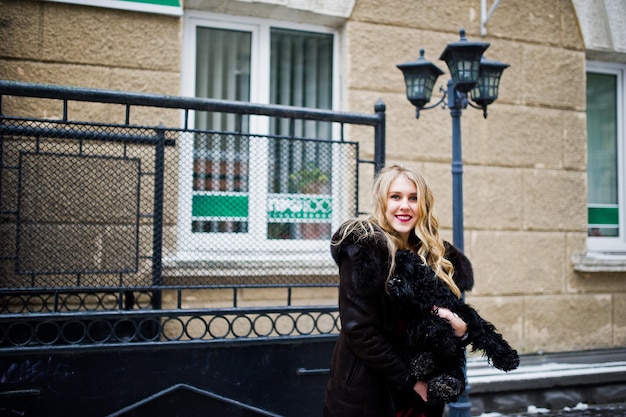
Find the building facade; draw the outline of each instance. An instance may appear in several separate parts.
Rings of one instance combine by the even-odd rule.
[[[438,108],[422,112],[419,120],[406,98],[402,75],[395,65],[416,58],[421,47],[427,58],[443,68],[438,57],[448,43],[458,40],[460,27],[465,29],[468,39],[490,42],[486,57],[510,64],[502,76],[499,99],[489,107],[489,118],[468,107],[462,118],[464,177],[465,251],[475,267],[476,287],[466,298],[523,353],[597,349],[623,346],[626,342],[626,139],[625,126],[626,6],[617,0],[497,1],[464,0],[428,1],[335,0],[317,1],[276,0],[92,1],[42,1],[0,0],[0,79],[175,96],[203,97],[369,113],[380,98],[387,106],[387,163],[397,162],[422,171],[435,191],[438,213],[446,239],[452,238],[451,129],[449,113]],[[213,239],[229,239],[233,232],[252,236],[256,219],[213,221],[199,216],[208,187],[180,190],[171,203],[174,217],[192,225],[189,238],[201,247]],[[279,221],[267,223],[267,234],[290,242],[311,240],[309,249],[327,256],[328,236],[338,221],[322,223],[321,237],[309,237],[304,227],[290,227]],[[274,193],[279,194],[289,187],[279,168],[293,163],[296,156],[278,148],[263,155],[264,160],[277,161]],[[141,114],[142,123],[182,124],[177,114]],[[320,149],[305,149],[298,159],[298,170],[326,158]],[[242,170],[238,144],[219,161]],[[209,129],[231,122],[196,116],[195,127]],[[353,128],[348,137],[370,150],[372,137]],[[197,151],[186,161],[181,154],[178,164],[194,166],[194,179],[201,178]],[[24,110],[43,117],[53,117],[57,109],[38,106]],[[107,108],[85,109],[98,121],[110,117]],[[335,290],[313,297],[335,303]],[[359,193],[366,199],[372,181],[363,181]],[[234,183],[221,190],[223,198],[238,191]],[[275,244],[276,251],[289,250],[289,244]],[[10,114],[12,102],[5,102],[3,111]]]

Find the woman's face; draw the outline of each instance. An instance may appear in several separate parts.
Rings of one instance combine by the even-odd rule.
[[[396,231],[406,243],[411,231],[414,229],[418,219],[418,198],[416,185],[403,175],[399,175],[391,184],[387,197],[385,217],[390,226]]]

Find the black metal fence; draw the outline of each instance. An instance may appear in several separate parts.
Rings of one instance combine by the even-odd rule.
[[[0,352],[130,345],[157,345],[195,341],[212,342],[245,338],[262,339],[336,334],[339,324],[333,298],[337,283],[336,268],[329,255],[328,242],[331,232],[343,221],[360,213],[359,181],[371,181],[376,170],[384,164],[384,104],[377,102],[375,114],[368,115],[214,100],[127,93],[0,81]],[[195,129],[210,120],[214,130]],[[372,144],[373,149],[362,152],[360,142]]]

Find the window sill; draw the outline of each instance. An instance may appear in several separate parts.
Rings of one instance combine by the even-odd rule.
[[[168,284],[177,283],[193,284],[228,285],[247,283],[264,284],[274,284],[278,282],[285,282],[303,284],[338,284],[338,268],[332,259],[316,259],[311,256],[287,256],[282,259],[250,259],[246,260],[236,259],[229,261],[224,259],[218,260],[199,260],[165,259],[163,263],[163,277]]]
[[[587,252],[588,253],[575,255],[572,258],[573,267],[576,272],[626,272],[626,253],[609,253]]]

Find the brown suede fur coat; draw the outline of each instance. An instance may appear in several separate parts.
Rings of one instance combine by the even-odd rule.
[[[401,350],[399,336],[401,319],[394,310],[391,300],[385,289],[390,266],[390,258],[384,233],[378,226],[374,226],[376,230],[375,235],[360,240],[351,234],[337,246],[338,232],[333,238],[331,253],[339,268],[340,279],[339,300],[339,309],[342,327],[331,361],[331,371],[328,382],[324,410],[324,417],[393,417],[398,410],[404,407],[403,401],[414,395],[413,388],[416,381],[410,374],[409,365],[396,353]],[[472,266],[469,260],[453,246],[446,242],[446,257],[455,267],[454,281],[462,291],[470,290],[474,283]],[[442,417],[443,406],[432,407],[427,404],[422,404],[426,417]]]

